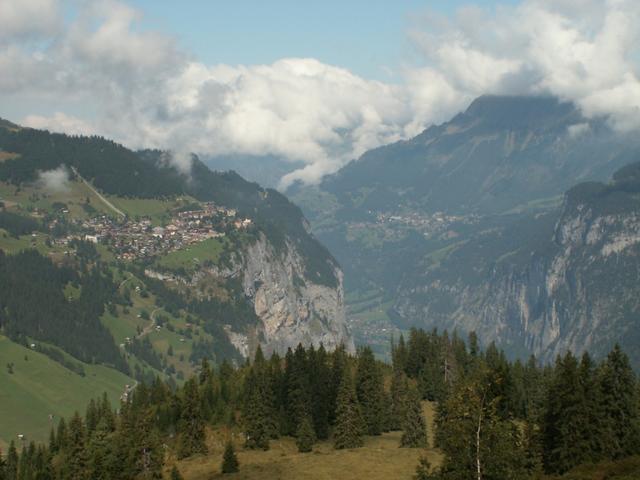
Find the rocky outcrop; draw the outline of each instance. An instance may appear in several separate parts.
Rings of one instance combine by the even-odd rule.
[[[175,274],[160,273],[149,269],[145,270],[146,276],[186,286],[197,296],[201,285],[212,279],[226,281],[231,279],[240,280],[244,295],[253,305],[258,321],[257,325],[242,326],[222,324],[231,344],[245,357],[251,356],[259,343],[266,354],[273,352],[284,354],[289,347],[294,348],[300,343],[306,346],[312,345],[319,347],[321,343],[327,350],[333,350],[342,344],[351,352],[355,351],[353,340],[347,326],[344,304],[343,275],[338,266],[333,266],[336,282],[334,286],[314,282],[308,278],[305,262],[292,244],[288,241],[282,251],[277,251],[262,233],[258,239],[233,254],[231,264],[225,267],[217,265],[201,268],[188,278]]]
[[[409,323],[466,331],[475,330],[485,342],[493,341],[514,354],[533,353],[547,361],[570,349],[578,353],[587,350],[597,355],[605,354],[617,341],[628,351],[635,365],[640,365],[638,342],[640,335],[640,209],[635,208],[632,194],[614,192],[605,196],[577,201],[569,195],[553,229],[548,232],[547,239],[515,253],[520,255],[525,261],[511,262],[500,260],[515,252],[502,252],[499,258],[485,258],[480,281],[472,281],[463,273],[443,281],[443,273],[452,265],[446,261],[436,270],[424,274],[421,286],[400,292],[395,308],[397,315]]]
[[[342,343],[350,350],[355,349],[346,324],[342,272],[335,267],[335,274],[338,280],[336,288],[315,283],[307,278],[303,261],[294,247],[288,243],[284,254],[278,253],[262,235],[260,239],[247,248],[243,255],[242,284],[245,295],[253,300],[256,314],[261,322],[257,329],[257,339],[266,351],[285,352],[288,347],[294,347],[299,343],[318,346],[322,343],[328,349],[333,350]]]

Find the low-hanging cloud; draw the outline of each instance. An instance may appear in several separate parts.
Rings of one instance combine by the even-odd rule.
[[[37,182],[40,187],[52,193],[64,193],[70,190],[70,181],[69,172],[66,166],[62,165],[56,169],[39,172]]]
[[[407,31],[421,58],[420,64],[404,66],[397,84],[367,80],[343,68],[324,64],[312,58],[285,58],[268,65],[205,65],[179,49],[171,36],[139,28],[142,13],[124,3],[110,0],[82,3],[78,15],[61,28],[60,7],[55,0],[27,0],[30,9],[39,2],[48,7],[30,24],[24,10],[12,13],[21,23],[0,37],[0,97],[37,99],[45,103],[71,105],[70,109],[54,108],[60,113],[46,114],[36,111],[23,120],[28,125],[76,133],[98,132],[132,146],[212,155],[233,153],[277,156],[306,165],[282,178],[282,188],[297,180],[313,183],[370,148],[415,135],[430,124],[442,122],[468,105],[476,97],[485,93],[551,95],[576,103],[586,117],[606,116],[614,128],[624,131],[640,128],[640,51],[640,3],[632,0],[527,0],[517,5],[483,9],[471,6],[459,9],[451,18],[422,12]],[[175,153],[170,157],[180,172],[187,173],[192,162],[189,154]],[[38,45],[25,41],[26,35],[40,39]]]

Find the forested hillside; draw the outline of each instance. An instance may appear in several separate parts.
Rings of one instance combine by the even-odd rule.
[[[476,335],[471,334],[468,344],[455,335],[413,330],[408,338],[393,345],[393,366],[374,361],[370,348],[363,348],[353,357],[340,348],[334,352],[299,346],[281,358],[277,354],[267,359],[259,349],[251,363],[236,369],[225,363],[215,370],[204,360],[198,374],[176,389],[157,379],[150,384],[140,384],[121,404],[117,413],[105,398],[90,402],[84,415],[77,414],[61,422],[52,431],[47,445],[32,443],[19,450],[12,442],[0,470],[6,477],[95,479],[174,478],[196,479],[238,471],[246,478],[263,478],[299,463],[281,463],[267,452],[291,437],[297,446],[299,462],[314,461],[306,452],[323,451],[325,466],[307,476],[314,479],[330,473],[333,455],[339,463],[340,452],[364,450],[372,437],[391,438],[389,431],[398,431],[396,447],[423,453],[412,465],[418,479],[443,480],[479,478],[492,480],[548,478],[632,480],[640,462],[640,427],[640,400],[637,380],[625,354],[616,346],[602,363],[593,362],[587,353],[579,359],[568,352],[552,366],[541,367],[533,356],[527,363],[511,362],[493,345],[481,352]],[[408,458],[400,451],[381,460],[397,472],[408,470],[397,461]],[[422,401],[436,402],[434,431],[423,415]],[[362,466],[356,462],[350,468],[358,472]],[[598,472],[609,472],[607,477],[598,477]]]
[[[131,389],[134,383],[160,378],[174,387],[193,374],[203,358],[217,365],[224,360],[239,363],[259,345],[276,351],[298,343],[325,343],[330,349],[349,339],[343,315],[341,273],[337,264],[324,247],[307,232],[301,211],[279,193],[245,181],[234,172],[212,173],[193,155],[188,172],[177,169],[169,152],[149,151],[134,152],[101,137],[75,137],[24,128],[3,122],[0,131],[0,334],[20,347],[45,355],[48,361],[21,365],[19,376],[12,376],[19,359],[9,359],[6,373],[16,382],[38,377],[41,368],[50,368],[52,372],[62,367],[78,377],[70,385],[91,384],[84,376],[98,371],[105,378],[112,375],[93,366],[114,370],[113,378],[125,379],[117,389],[118,395]],[[60,410],[48,399],[38,404],[30,393],[38,426],[25,419],[0,426],[0,445],[16,435],[15,425],[25,424],[24,434],[38,440],[49,415]],[[65,386],[50,386],[55,393]],[[264,299],[280,301],[265,305]]]

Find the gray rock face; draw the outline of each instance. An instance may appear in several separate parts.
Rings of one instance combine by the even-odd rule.
[[[343,344],[350,352],[356,351],[347,324],[344,305],[343,274],[339,268],[334,269],[338,287],[333,288],[310,281],[305,274],[304,262],[293,245],[287,242],[284,254],[277,251],[261,233],[259,239],[242,251],[234,252],[231,268],[212,267],[199,269],[190,279],[164,275],[147,270],[146,275],[165,280],[184,283],[195,288],[209,277],[225,280],[231,278],[240,279],[243,293],[253,304],[259,323],[241,331],[234,330],[230,325],[223,326],[231,342],[244,357],[251,356],[259,344],[267,355],[273,352],[284,354],[289,347],[294,348],[300,343],[306,346],[313,345],[317,347],[321,344],[329,351]]]
[[[344,306],[343,275],[339,269],[334,270],[338,281],[338,288],[332,288],[314,283],[305,277],[304,263],[293,246],[287,243],[286,255],[279,255],[263,236],[243,253],[242,283],[245,294],[253,299],[256,315],[260,318],[261,322],[256,331],[258,340],[266,352],[276,351],[283,354],[290,347],[294,348],[299,343],[318,346],[322,343],[326,349],[332,350],[343,343],[350,351],[354,350],[353,342],[347,327]]]
[[[632,209],[602,211],[588,202],[571,206],[565,205],[553,231],[549,231],[548,240],[525,252],[525,261],[509,262],[494,258],[486,258],[483,281],[472,282],[463,274],[443,281],[440,274],[448,268],[446,260],[438,271],[425,275],[420,286],[401,292],[395,309],[400,317],[411,323],[465,331],[475,330],[484,342],[494,341],[513,354],[533,353],[547,361],[570,349],[578,354],[586,350],[597,355],[605,354],[617,341],[628,351],[635,365],[640,364],[638,341],[640,333],[640,214]]]

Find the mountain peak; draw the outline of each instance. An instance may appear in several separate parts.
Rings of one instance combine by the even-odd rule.
[[[483,122],[487,122],[493,126],[516,127],[529,127],[535,125],[554,123],[561,119],[565,122],[568,117],[576,117],[576,121],[581,119],[581,115],[572,103],[560,101],[557,97],[543,96],[526,96],[484,95],[474,100],[463,114],[465,118],[481,119]]]

